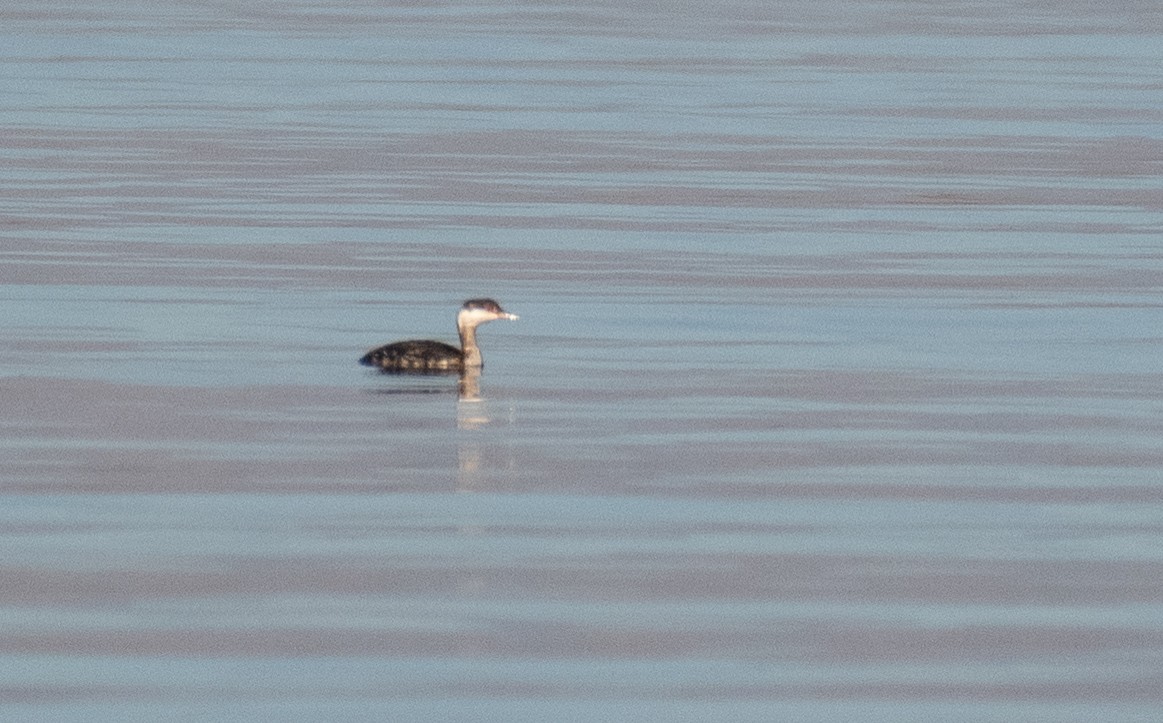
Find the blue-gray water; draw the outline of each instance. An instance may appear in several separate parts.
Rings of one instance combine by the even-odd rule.
[[[1163,702],[1163,68],[1159,58],[1163,10],[1154,0],[1033,2],[512,2],[56,3],[45,0],[0,8],[0,718],[24,721],[229,720],[775,720],[1156,721]],[[455,338],[452,314],[465,297],[492,295],[522,319],[485,326],[479,396],[458,397],[455,379],[385,377],[354,364],[367,348],[403,337]]]

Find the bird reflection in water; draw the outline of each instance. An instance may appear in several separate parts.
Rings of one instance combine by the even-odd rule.
[[[517,316],[504,311],[493,299],[470,299],[463,304],[457,315],[457,325],[461,348],[437,341],[413,340],[392,343],[371,350],[359,360],[361,364],[377,368],[385,374],[412,377],[423,377],[434,382],[440,377],[458,376],[457,428],[464,432],[477,432],[492,422],[488,409],[480,389],[480,378],[483,361],[476,339],[476,329],[481,324],[498,319],[517,320]],[[457,446],[457,491],[470,491],[479,487],[487,471],[481,441],[475,434],[468,436],[461,434]],[[381,393],[413,394],[424,393],[448,393],[453,390],[450,384],[408,384],[397,388],[376,390]]]

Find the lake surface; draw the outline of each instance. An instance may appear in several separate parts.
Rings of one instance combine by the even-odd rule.
[[[811,2],[637,3],[19,2],[0,12],[0,680],[0,717],[14,721],[243,720],[1156,721],[1163,702],[1163,212],[1163,7],[1156,2]],[[482,328],[486,371],[462,394],[455,378],[382,376],[355,363],[367,348],[404,337],[455,339],[454,310],[470,296],[493,296],[522,318]]]

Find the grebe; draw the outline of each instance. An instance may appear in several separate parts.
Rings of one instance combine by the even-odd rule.
[[[361,364],[380,368],[385,371],[407,371],[422,372],[463,371],[470,368],[479,369],[483,364],[480,350],[476,342],[476,327],[483,323],[499,319],[517,320],[518,316],[504,311],[498,303],[491,299],[470,299],[464,303],[457,316],[457,324],[461,345],[460,349],[442,342],[426,340],[410,340],[393,343],[371,350],[360,359]]]

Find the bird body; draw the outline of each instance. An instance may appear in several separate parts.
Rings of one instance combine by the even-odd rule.
[[[408,340],[393,343],[371,350],[360,359],[360,363],[366,366],[379,367],[386,370],[413,371],[445,371],[460,370],[463,366],[463,350],[442,342],[427,340]]]
[[[377,367],[386,372],[448,372],[483,367],[483,361],[476,339],[476,329],[480,324],[499,319],[517,320],[518,316],[504,311],[497,302],[491,299],[470,299],[464,303],[457,316],[457,326],[461,344],[460,348],[438,341],[424,340],[410,340],[392,343],[370,350],[359,360],[362,365]]]

